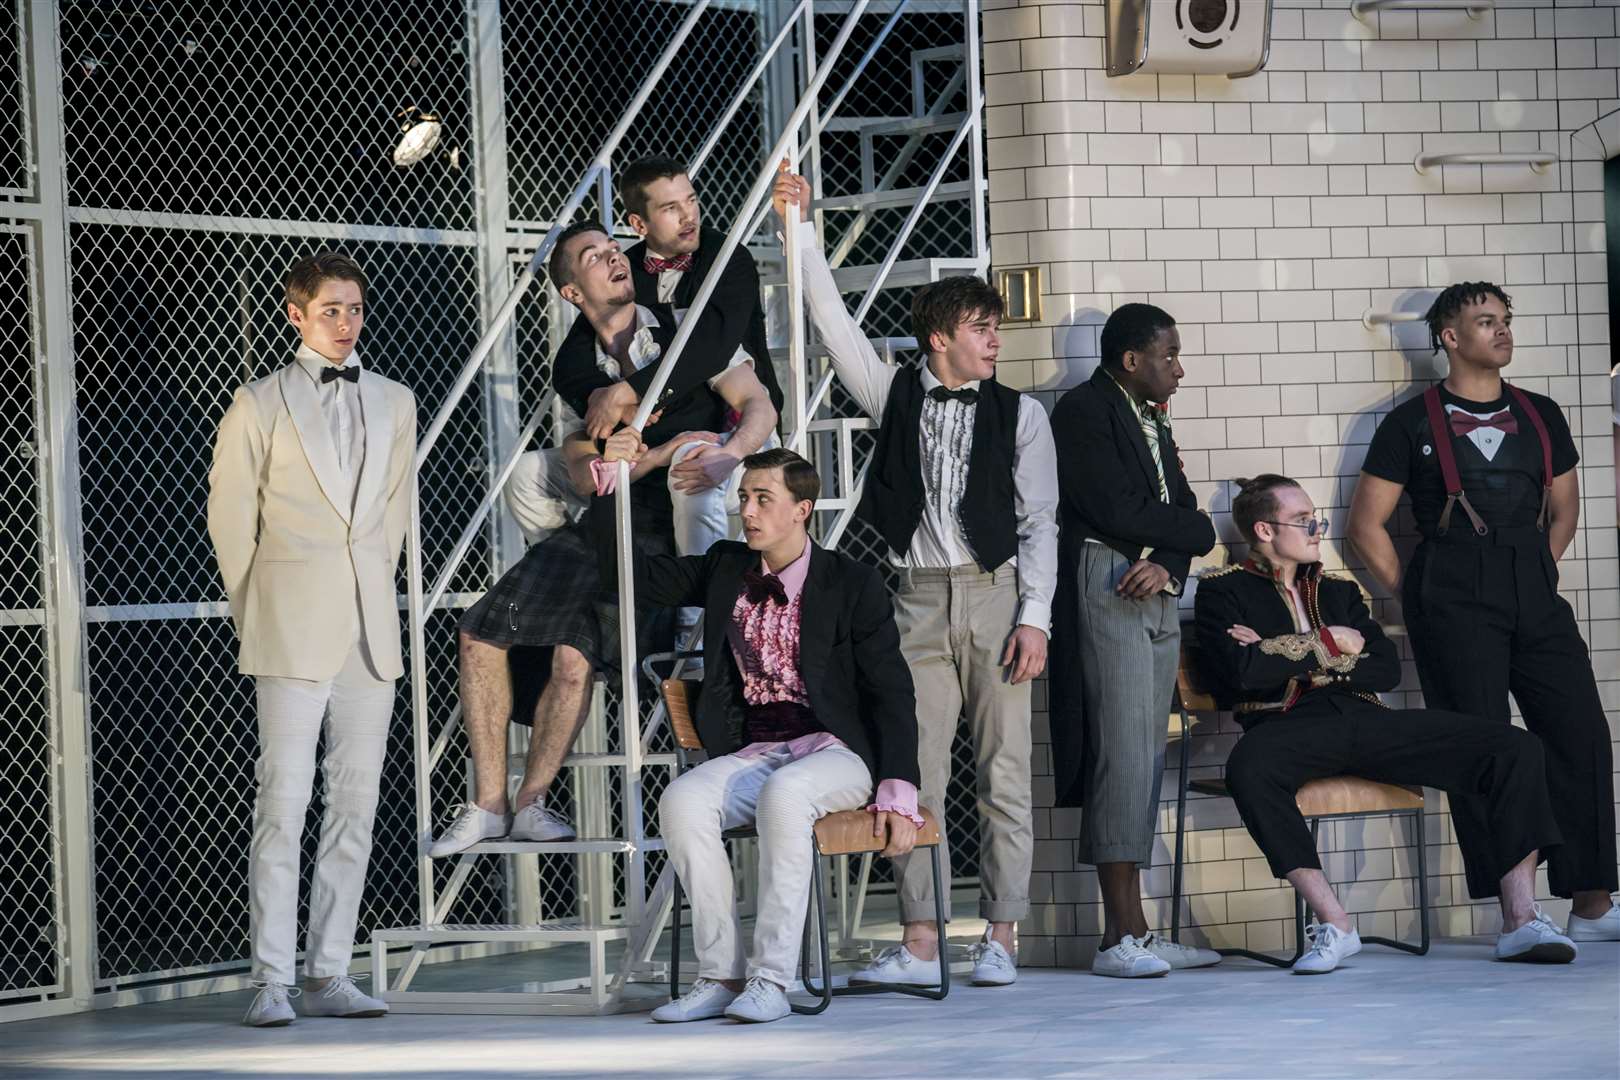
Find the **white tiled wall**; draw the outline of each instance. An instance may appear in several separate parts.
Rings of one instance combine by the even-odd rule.
[[[1269,65],[1252,79],[1139,74],[1111,80],[1102,72],[1104,9],[1101,3],[985,0],[984,44],[993,259],[998,266],[1041,264],[1047,288],[1043,323],[1005,329],[1000,377],[1048,400],[1091,375],[1101,322],[1118,303],[1143,299],[1168,309],[1181,325],[1187,379],[1173,403],[1174,431],[1202,506],[1212,509],[1223,537],[1231,537],[1226,480],[1269,470],[1300,477],[1326,512],[1341,524],[1370,434],[1388,409],[1442,373],[1418,324],[1367,330],[1364,311],[1421,310],[1439,287],[1464,277],[1496,280],[1514,296],[1518,345],[1511,377],[1564,403],[1582,452],[1583,524],[1561,576],[1590,643],[1613,729],[1620,714],[1620,620],[1612,443],[1610,439],[1602,165],[1569,136],[1616,106],[1620,49],[1614,6],[1529,6],[1507,0],[1477,21],[1460,12],[1386,13],[1358,23],[1345,0],[1322,5],[1277,0]],[[1292,946],[1291,893],[1274,882],[1228,801],[1197,799],[1191,804],[1186,912],[1196,939],[1274,949]],[[1094,874],[1073,859],[1079,810],[1038,810],[1034,913],[1020,933],[1025,963],[1088,963],[1102,922]],[[1397,823],[1377,819],[1323,826],[1324,865],[1364,931],[1414,934],[1413,858]],[[1494,905],[1469,905],[1443,799],[1430,794],[1429,865],[1439,934],[1481,933],[1495,927]],[[1526,167],[1448,167],[1422,176],[1412,164],[1419,151],[1512,151],[1556,149],[1565,161],[1542,175]],[[1156,866],[1147,874],[1154,923],[1168,926],[1175,777],[1167,773]],[[1237,733],[1224,716],[1216,732],[1193,738],[1194,772],[1217,772]],[[1037,805],[1052,802],[1046,715],[1037,713]],[[1399,609],[1380,597],[1374,608],[1398,634]],[[1329,558],[1356,568],[1355,556],[1335,540]],[[1411,668],[1397,698],[1420,702]]]

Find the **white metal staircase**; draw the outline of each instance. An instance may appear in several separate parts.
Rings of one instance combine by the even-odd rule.
[[[649,889],[646,855],[663,849],[644,821],[643,770],[675,767],[674,754],[652,752],[664,716],[660,705],[643,724],[633,619],[621,620],[622,681],[616,709],[609,709],[599,681],[586,733],[563,765],[573,787],[581,839],[564,843],[482,842],[458,856],[442,889],[426,851],[433,822],[433,781],[461,720],[459,706],[435,728],[430,716],[425,634],[429,616],[438,608],[549,408],[549,396],[537,406],[479,508],[431,582],[424,577],[420,520],[414,504],[407,553],[409,624],[420,850],[418,866],[421,906],[418,925],[376,931],[373,940],[374,987],[396,1011],[537,1012],[606,1012],[654,1005],[662,996],[632,993],[632,984],[663,979],[663,966],[652,958],[669,915],[671,872],[667,867]],[[786,228],[818,226],[839,236],[828,252],[840,290],[862,293],[856,319],[864,321],[881,292],[987,269],[977,0],[964,0],[961,43],[913,52],[910,115],[844,119],[836,115],[907,8],[906,0],[891,6],[883,26],[824,109],[819,97],[871,0],[838,4],[846,13],[826,54],[815,55],[814,0],[798,0],[690,166],[695,179],[755,82],[784,65],[799,95],[774,146],[760,159],[757,178],[656,375],[635,423],[643,425],[734,248],[759,236],[774,245],[775,227],[766,220],[776,163],[786,156],[805,163],[814,187],[814,221]],[[819,462],[837,460],[837,469],[825,470],[816,532],[823,546],[837,546],[857,504],[865,465],[856,461],[853,433],[874,425],[870,418],[827,416],[832,373],[818,347],[807,340],[795,245],[789,242],[779,272],[761,274],[765,287],[788,292],[786,339],[777,350],[791,407],[782,416],[789,444]],[[611,219],[611,163],[620,142],[711,0],[693,0],[689,13],[572,193],[455,382],[417,450],[419,470],[539,274],[558,236],[593,192]],[[585,945],[588,967],[579,977],[492,991],[423,990],[413,986],[432,947],[475,946],[485,954],[548,945]],[[535,856],[566,853],[579,859],[579,909],[554,919],[532,898],[511,904],[513,923],[453,923],[457,900],[481,858],[511,857],[508,878],[534,872]],[[960,256],[899,259],[929,205],[947,200],[969,204],[972,236]],[[861,190],[824,194],[818,170],[821,134],[829,129],[859,133]],[[907,216],[880,262],[863,265],[846,264],[879,214],[905,209]],[[621,606],[634,610],[627,556],[630,536],[627,470],[621,473],[617,503]],[[938,159],[925,186],[896,187],[915,161]],[[943,91],[928,97],[925,66],[954,65]],[[916,346],[910,337],[874,338],[886,359]],[[953,160],[968,153],[967,181],[942,182]],[[616,833],[611,805],[616,784],[621,820]],[[965,110],[946,112],[952,100],[966,100]],[[509,767],[522,771],[521,755]]]

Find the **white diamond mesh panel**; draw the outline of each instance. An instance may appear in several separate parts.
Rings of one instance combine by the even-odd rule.
[[[22,0],[0,1],[0,192],[26,194],[34,190],[32,167],[33,161],[28,123],[26,67],[22,29]]]

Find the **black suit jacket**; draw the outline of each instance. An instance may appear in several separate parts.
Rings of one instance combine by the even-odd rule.
[[[1160,448],[1170,502],[1160,500],[1157,472],[1138,419],[1112,376],[1100,366],[1089,381],[1072,389],[1061,398],[1052,415],[1060,488],[1060,532],[1058,577],[1054,600],[1051,654],[1068,662],[1050,664],[1049,693],[1056,806],[1084,806],[1087,745],[1082,675],[1078,658],[1080,647],[1078,568],[1082,546],[1088,538],[1097,539],[1133,563],[1147,546],[1155,549],[1147,558],[1166,569],[1174,580],[1185,582],[1192,557],[1210,552],[1217,539],[1212,521],[1198,510],[1196,498],[1184,476],[1174,442]]]
[[[876,785],[889,778],[920,785],[914,686],[901,650],[890,598],[878,570],[841,554],[814,545],[801,600],[800,666],[812,709],[819,723],[865,761]],[[713,756],[734,752],[746,744],[742,678],[726,634],[744,572],[760,566],[760,555],[740,542],[720,541],[701,556],[635,556],[635,586],[638,603],[672,606],[704,606],[704,680],[693,718],[706,750]],[[591,513],[604,580],[611,588],[617,577],[611,498],[594,499]]]
[[[780,415],[784,400],[770,356],[757,270],[751,254],[741,245],[733,254],[660,396],[660,404],[691,392],[725,370],[740,345],[754,358],[754,371]],[[661,320],[671,308],[689,308],[725,240],[723,234],[703,228],[692,268],[682,275],[670,306],[659,304],[657,276],[644,270],[645,242],[637,243],[625,252],[631,266],[637,304],[659,311]],[[593,333],[586,319],[576,319],[559,349],[556,364],[559,370],[567,359],[572,369],[578,369],[580,356],[594,365]],[[651,365],[626,379],[643,399],[651,385],[657,366]],[[554,385],[566,400],[573,400],[570,392],[554,375]]]
[[[1394,690],[1402,675],[1397,650],[1373,618],[1356,583],[1322,574],[1320,564],[1300,568],[1300,585],[1312,631],[1298,632],[1290,601],[1264,565],[1253,561],[1204,574],[1199,583],[1195,601],[1196,626],[1202,672],[1222,708],[1232,708],[1243,726],[1285,713],[1303,702],[1324,694],[1350,694],[1372,701],[1376,692]],[[1336,625],[1352,627],[1366,640],[1362,653],[1340,657],[1323,628]],[[1247,626],[1262,637],[1261,643],[1242,645],[1226,632],[1234,625]]]

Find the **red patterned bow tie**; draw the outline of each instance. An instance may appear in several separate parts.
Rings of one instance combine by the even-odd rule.
[[[1482,418],[1467,413],[1455,412],[1450,413],[1449,421],[1452,432],[1457,436],[1467,436],[1470,432],[1483,428],[1495,428],[1506,434],[1516,434],[1518,430],[1517,420],[1508,409],[1504,409],[1490,416]]]
[[[671,259],[666,259],[650,254],[644,255],[643,264],[645,271],[651,274],[656,274],[668,271],[677,271],[684,272],[690,270],[693,262],[693,253],[686,253]]]

